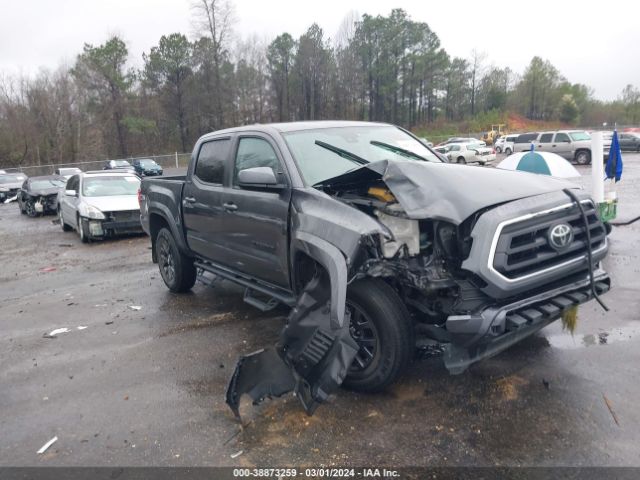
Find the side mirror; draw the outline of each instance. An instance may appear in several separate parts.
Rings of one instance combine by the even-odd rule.
[[[278,183],[274,172],[271,167],[255,167],[242,170],[238,173],[238,181],[241,186],[276,186]]]
[[[65,194],[66,196],[70,196],[77,197],[77,191],[75,190],[65,190]]]

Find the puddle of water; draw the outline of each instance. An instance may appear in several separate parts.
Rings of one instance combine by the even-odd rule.
[[[599,346],[631,340],[640,336],[640,327],[633,325],[628,325],[622,327],[614,328],[607,332],[602,332],[595,334],[572,335],[567,332],[551,335],[547,337],[549,344],[553,347],[564,349],[574,349],[595,346]]]

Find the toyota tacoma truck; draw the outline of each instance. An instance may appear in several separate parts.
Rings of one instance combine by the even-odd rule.
[[[238,127],[207,134],[197,141],[185,176],[143,179],[139,196],[142,226],[151,238],[153,262],[157,262],[165,284],[173,293],[190,291],[198,277],[226,279],[245,287],[244,300],[264,312],[282,303],[292,308],[276,346],[241,356],[228,387],[225,398],[237,416],[241,394],[248,394],[255,402],[294,391],[309,414],[340,384],[362,391],[379,391],[393,382],[414,357],[417,339],[442,344],[444,365],[453,374],[460,374],[475,362],[493,356],[563,316],[568,311],[610,290],[610,277],[599,267],[608,250],[606,232],[591,198],[572,183],[542,175],[446,163],[408,131],[392,125],[363,122],[302,122]]]

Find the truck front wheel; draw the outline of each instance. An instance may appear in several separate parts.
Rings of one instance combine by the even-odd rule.
[[[196,280],[197,272],[192,259],[182,253],[179,249],[170,231],[166,228],[162,228],[157,235],[155,244],[157,255],[160,273],[169,290],[176,293],[183,293],[189,291],[194,285]]]
[[[412,323],[405,306],[396,292],[381,279],[364,279],[349,286],[346,303],[350,314],[350,333],[360,348],[344,381],[344,387],[363,392],[374,392],[382,390],[395,381],[409,364],[415,349],[415,343]]]

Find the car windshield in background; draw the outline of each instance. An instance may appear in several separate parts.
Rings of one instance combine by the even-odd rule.
[[[15,183],[20,182],[26,180],[26,176],[22,175],[2,174],[4,175],[0,175],[0,184],[4,184]]]
[[[133,176],[129,176],[107,177],[102,176],[98,177],[89,177],[84,179],[82,191],[83,196],[88,197],[116,196],[123,195],[136,195],[140,186],[140,180]]]
[[[53,188],[59,188],[65,185],[66,181],[59,179],[50,179],[46,180],[38,180],[32,181],[30,185],[31,189],[36,190],[41,190]]]
[[[591,139],[590,135],[586,132],[571,132],[573,133],[569,133],[569,135],[573,141],[578,141],[591,140]]]
[[[148,159],[146,160],[140,160],[139,163],[141,166],[146,167],[151,167],[157,165],[155,161]]]
[[[476,150],[481,148],[485,148],[486,147],[479,143],[475,144],[470,144],[472,143],[468,144],[467,145],[467,149],[470,150]]]
[[[357,163],[344,154],[340,154],[340,150],[354,155],[370,163],[382,160],[408,160],[421,161],[418,156],[428,161],[440,163],[440,159],[420,142],[396,127],[390,126],[355,126],[295,131],[283,133],[285,140],[307,184],[312,185],[359,167]]]
[[[120,161],[114,161],[114,166],[119,167],[129,167],[131,166],[128,161],[122,160],[118,160]]]

